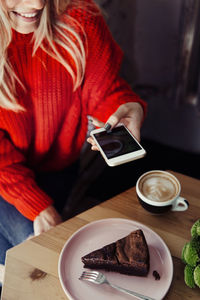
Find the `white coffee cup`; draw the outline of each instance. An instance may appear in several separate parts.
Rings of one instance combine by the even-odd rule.
[[[158,214],[166,212],[170,210],[173,211],[184,211],[188,209],[189,205],[188,201],[179,195],[181,191],[181,186],[179,180],[175,176],[168,172],[160,170],[152,170],[141,175],[137,181],[136,186],[136,191],[138,199],[141,205],[148,211],[155,214]]]

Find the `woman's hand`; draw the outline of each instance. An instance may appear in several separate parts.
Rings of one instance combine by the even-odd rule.
[[[51,228],[61,223],[62,221],[61,217],[53,206],[49,206],[38,215],[35,219],[33,223],[34,233],[36,235],[38,235],[49,230]]]
[[[139,142],[140,140],[140,130],[143,118],[143,110],[142,105],[136,102],[131,102],[120,105],[119,107],[108,119],[106,123],[106,127],[108,123],[109,125],[110,123],[111,129],[114,127],[119,123],[123,123],[130,131],[136,138]],[[92,137],[90,137],[86,140],[92,145],[91,149],[94,150],[98,150],[98,149]],[[93,124],[96,126],[101,127],[105,126],[105,124],[94,118],[93,119]]]

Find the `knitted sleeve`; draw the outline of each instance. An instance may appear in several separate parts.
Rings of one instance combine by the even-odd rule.
[[[37,215],[43,210],[52,204],[52,199],[41,190],[37,185],[34,179],[34,173],[29,169],[25,165],[25,158],[21,152],[16,149],[10,140],[8,135],[2,130],[0,130],[0,193],[3,198],[7,201],[13,205],[26,217],[31,220],[34,220]]]
[[[87,37],[88,45],[88,52],[86,64],[86,70],[82,93],[83,100],[86,104],[88,114],[93,116],[104,122],[118,107],[120,105],[127,102],[140,102],[144,111],[144,116],[146,113],[146,103],[136,94],[132,90],[126,81],[119,76],[119,72],[122,60],[123,54],[120,48],[114,40],[102,16],[100,15],[89,16],[84,25]]]

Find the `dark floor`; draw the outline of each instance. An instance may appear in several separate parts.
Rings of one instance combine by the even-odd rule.
[[[143,147],[147,150],[147,155],[143,158],[120,166],[114,167],[106,167],[103,173],[100,177],[98,181],[91,187],[89,192],[89,196],[96,198],[97,197],[99,201],[105,200],[135,185],[138,178],[141,174],[147,171],[152,170],[160,169],[161,170],[172,170],[196,178],[200,179],[200,154],[189,153],[182,151],[163,145],[145,139],[142,143]]]

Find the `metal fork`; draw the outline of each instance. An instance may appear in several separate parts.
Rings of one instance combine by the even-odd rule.
[[[104,284],[104,283],[109,285],[114,288],[120,291],[136,297],[139,299],[148,300],[156,300],[152,298],[138,293],[133,291],[128,290],[113,284],[112,284],[107,280],[105,275],[99,272],[95,271],[83,271],[79,279],[82,280],[86,280],[92,282],[96,284]]]

